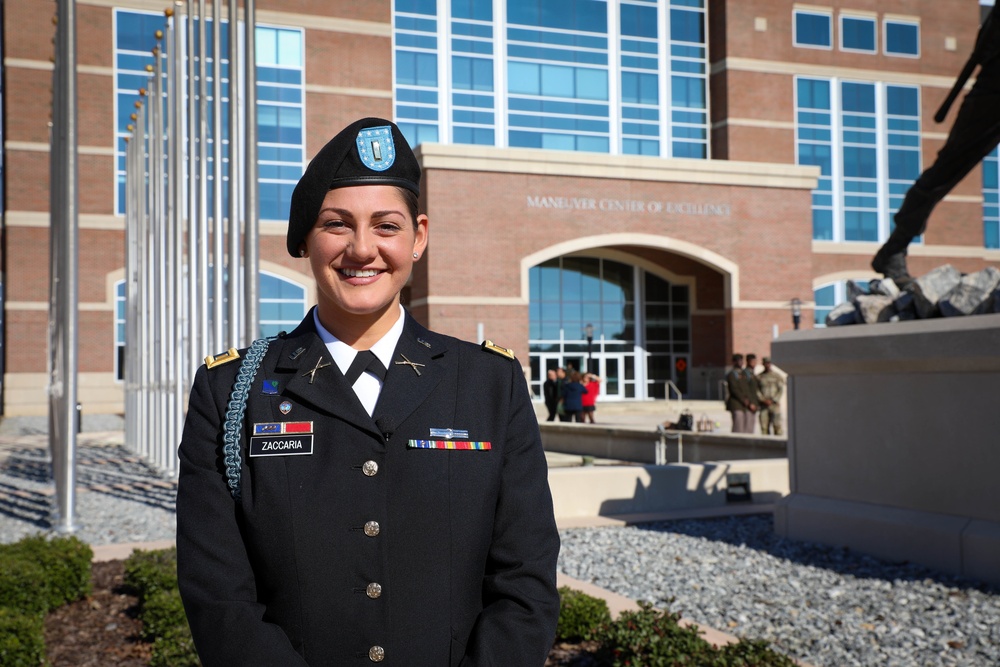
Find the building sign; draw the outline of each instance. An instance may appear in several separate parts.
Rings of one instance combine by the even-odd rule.
[[[622,212],[644,214],[689,215],[696,216],[727,217],[731,216],[731,205],[721,203],[622,199],[577,197],[568,197],[537,195],[526,195],[527,208],[571,210],[587,210],[607,212]]]

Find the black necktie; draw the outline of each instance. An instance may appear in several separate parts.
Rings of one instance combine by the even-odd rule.
[[[352,386],[361,375],[365,371],[369,372],[384,381],[386,373],[386,369],[382,363],[371,350],[365,350],[357,353],[351,365],[345,374],[348,384]]]

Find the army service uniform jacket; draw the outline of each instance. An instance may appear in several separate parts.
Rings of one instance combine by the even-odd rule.
[[[369,416],[317,335],[311,312],[295,331],[271,342],[251,387],[241,436],[241,496],[236,501],[227,487],[222,434],[227,404],[240,361],[197,371],[181,444],[178,495],[178,569],[181,592],[197,648],[204,665],[361,665],[538,667],[544,663],[553,640],[560,605],[554,578],[559,544],[537,423],[520,366],[511,358],[426,330],[408,314],[373,415]],[[272,432],[275,424],[292,424],[291,430],[311,432],[311,453],[248,457],[248,443],[257,424]],[[451,440],[479,443],[480,449],[448,449],[448,437],[431,436],[431,429],[467,430]]]

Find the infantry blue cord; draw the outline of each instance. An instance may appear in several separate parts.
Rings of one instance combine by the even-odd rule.
[[[253,341],[240,365],[227,407],[223,436],[224,444],[223,450],[227,481],[234,499],[240,499],[241,458],[240,449],[240,431],[251,386],[269,345],[275,337],[257,339]]]

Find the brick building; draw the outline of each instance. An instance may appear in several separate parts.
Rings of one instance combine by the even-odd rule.
[[[431,243],[406,295],[413,314],[429,327],[467,339],[483,335],[516,350],[536,389],[548,366],[591,363],[605,378],[605,400],[662,397],[670,380],[688,396],[712,397],[732,351],[767,353],[774,333],[791,329],[790,301],[803,301],[803,326],[814,326],[843,294],[846,279],[874,277],[869,265],[910,182],[930,163],[947,134],[931,118],[971,51],[983,10],[974,0],[855,0],[817,5],[758,0],[322,0],[257,0],[257,54],[260,137],[262,331],[290,328],[314,300],[307,264],[286,256],[284,233],[288,196],[305,162],[336,130],[364,114],[394,118],[414,145],[425,170],[421,205],[430,216]],[[161,0],[77,0],[80,164],[80,394],[85,412],[122,410],[121,358],[124,353],[124,140],[129,113],[169,2]],[[47,408],[48,161],[54,3],[9,0],[3,4],[3,415],[43,414]],[[939,206],[925,237],[909,251],[914,274],[950,262],[965,272],[1000,263],[996,152]]]

